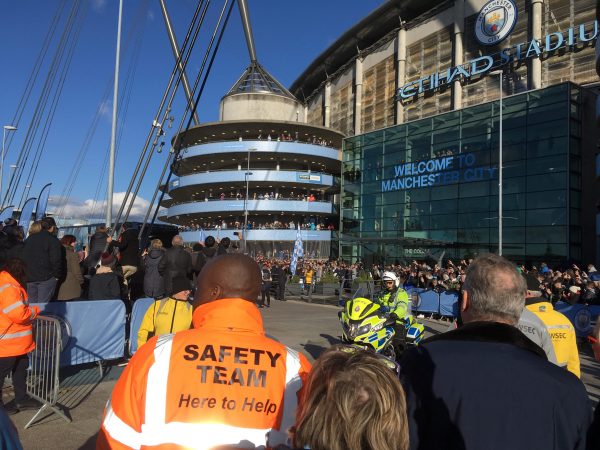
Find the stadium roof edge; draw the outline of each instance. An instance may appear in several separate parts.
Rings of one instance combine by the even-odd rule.
[[[301,101],[305,101],[324,80],[357,55],[357,48],[363,50],[371,46],[387,35],[390,31],[400,27],[400,17],[405,22],[409,22],[437,6],[441,6],[439,0],[388,0],[355,25],[349,29],[339,38],[316,58],[292,84],[289,90],[297,98]]]

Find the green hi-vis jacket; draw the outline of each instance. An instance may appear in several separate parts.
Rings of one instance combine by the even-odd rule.
[[[411,315],[409,294],[404,289],[400,288],[397,288],[391,291],[384,290],[380,292],[376,301],[380,305],[388,309],[390,313],[395,313],[398,318],[401,319]]]

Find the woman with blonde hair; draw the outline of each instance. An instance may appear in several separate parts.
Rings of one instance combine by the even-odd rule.
[[[334,346],[319,357],[312,368],[297,413],[296,424],[290,431],[293,448],[308,448],[312,450],[407,450],[409,441],[405,395],[398,378],[397,370],[390,370],[398,367],[394,362],[374,353],[346,346]]]
[[[29,235],[35,234],[40,232],[42,229],[41,221],[34,221],[30,226],[28,232]]]

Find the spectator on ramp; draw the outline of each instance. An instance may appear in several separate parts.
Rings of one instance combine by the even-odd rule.
[[[217,256],[204,267],[198,278],[194,302],[193,329],[152,338],[136,352],[116,384],[106,410],[97,443],[97,449],[153,448],[158,449],[188,448],[207,449],[231,446],[240,449],[275,448],[287,442],[287,431],[293,423],[298,403],[299,392],[311,366],[304,356],[265,335],[261,314],[254,303],[260,291],[261,274],[257,263],[247,256],[236,254]]]

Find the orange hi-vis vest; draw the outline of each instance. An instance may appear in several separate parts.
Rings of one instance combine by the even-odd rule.
[[[27,354],[35,348],[31,323],[39,313],[39,308],[35,307],[29,306],[27,294],[24,288],[5,270],[0,273],[0,357],[9,357]]]
[[[152,338],[136,352],[116,384],[107,407],[97,442],[97,449],[207,449],[228,445],[237,448],[274,448],[287,442],[287,431],[294,423],[301,389],[310,370],[310,364],[303,355],[265,336],[261,315],[254,304],[241,298],[217,300],[200,306],[193,313],[193,329]]]

